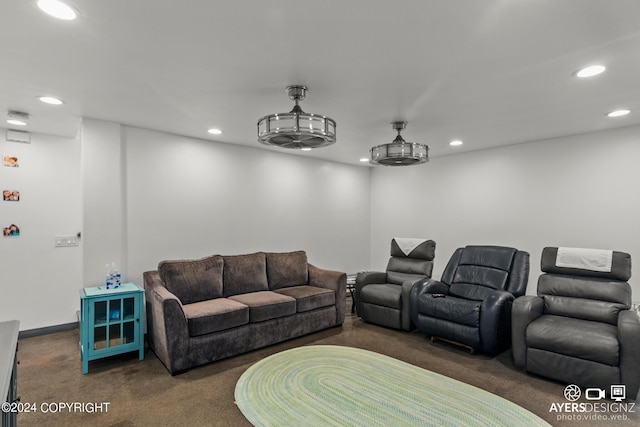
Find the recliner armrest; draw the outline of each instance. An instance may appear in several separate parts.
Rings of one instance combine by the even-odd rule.
[[[449,286],[444,283],[434,279],[424,278],[415,282],[411,288],[409,299],[409,309],[410,317],[413,323],[417,325],[418,311],[418,304],[421,297],[425,294],[449,294]]]
[[[365,271],[357,274],[356,278],[356,282],[355,286],[356,290],[360,290],[364,285],[372,283],[386,283],[386,272],[376,271]]]
[[[410,310],[411,298],[411,293],[416,284],[425,280],[430,280],[423,278],[419,278],[417,279],[412,279],[404,281],[402,285],[401,298],[402,305],[401,318],[402,329],[408,331],[415,329],[414,324],[412,321]]]
[[[374,271],[366,271],[364,272],[359,272],[356,277],[356,280],[354,292],[354,300],[356,303],[356,312],[360,313],[359,312],[358,307],[358,303],[360,300],[360,293],[363,287],[368,284],[375,283],[386,283],[386,272]]]
[[[513,359],[516,366],[521,369],[526,370],[526,355],[527,351],[526,336],[526,330],[528,325],[543,314],[544,302],[541,297],[529,295],[525,295],[515,299],[512,305],[511,322]]]
[[[619,313],[618,322],[618,337],[620,344],[620,370],[622,383],[626,385],[627,398],[631,399],[635,399],[640,387],[640,371],[637,370],[640,365],[640,313],[634,310],[624,310]]]
[[[426,279],[421,279],[414,284],[421,288],[417,291],[423,293],[427,293],[436,294],[440,293],[445,295],[449,294],[449,285],[435,279],[425,278]]]
[[[483,350],[491,354],[495,354],[509,347],[511,343],[511,307],[515,297],[509,292],[502,290],[494,290],[485,297],[480,306],[480,323],[479,330]]]

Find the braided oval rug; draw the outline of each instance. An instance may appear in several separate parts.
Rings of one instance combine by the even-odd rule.
[[[243,415],[255,426],[466,426],[550,426],[545,421],[518,405],[481,389],[380,354],[356,348],[326,345],[314,345],[287,350],[268,357],[253,365],[242,374],[235,387],[235,400]]]

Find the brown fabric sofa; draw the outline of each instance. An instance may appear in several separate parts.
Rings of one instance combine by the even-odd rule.
[[[144,273],[148,339],[150,348],[173,375],[193,367],[342,324],[345,316],[346,273],[321,269],[309,264],[304,250],[284,253],[259,253],[231,256],[217,255],[195,260],[161,261],[157,270]]]

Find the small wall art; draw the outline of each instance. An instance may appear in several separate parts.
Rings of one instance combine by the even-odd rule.
[[[2,191],[3,197],[3,201],[16,201],[14,202],[20,201],[20,192],[16,190],[6,190],[6,189]]]
[[[12,224],[6,227],[3,227],[3,236],[6,237],[16,237],[20,235],[20,231],[19,227],[15,224]]]
[[[3,160],[4,166],[9,167],[19,167],[19,160],[17,156],[9,155],[4,155]]]

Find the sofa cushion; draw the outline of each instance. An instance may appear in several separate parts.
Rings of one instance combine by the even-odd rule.
[[[266,253],[267,276],[269,285],[269,289],[273,290],[291,286],[304,285],[308,284],[308,274],[307,257],[305,251],[294,251],[296,252],[276,253]]]
[[[183,305],[183,310],[187,319],[189,332],[190,336],[197,336],[233,328],[249,323],[249,307],[236,301],[224,298],[219,298],[190,304]]]
[[[235,295],[268,290],[265,253],[260,252],[252,254],[231,256],[223,256],[224,263],[223,282],[223,293],[225,297]]]
[[[188,304],[220,297],[223,295],[223,258],[217,255],[195,260],[186,260],[164,261],[160,262],[158,266],[159,274],[167,289],[172,293],[184,304]]]
[[[288,287],[274,291],[274,292],[294,298],[296,300],[297,312],[301,312],[310,311],[318,308],[335,305],[335,293],[333,290],[319,287],[302,285],[300,286]]]
[[[249,307],[249,321],[252,323],[259,322],[286,316],[292,315],[296,313],[296,299],[270,291],[256,292],[232,296],[229,299],[239,302]]]

